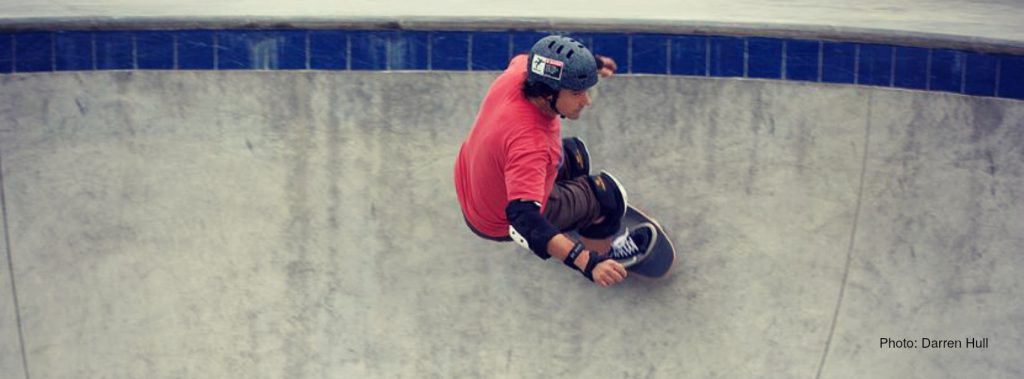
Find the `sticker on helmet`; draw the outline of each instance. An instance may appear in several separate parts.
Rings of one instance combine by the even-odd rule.
[[[555,80],[559,80],[561,79],[564,63],[560,61],[538,55],[534,55],[531,65],[531,71],[535,74],[550,78]]]

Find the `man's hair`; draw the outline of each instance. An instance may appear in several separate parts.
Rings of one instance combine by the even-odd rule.
[[[539,82],[530,82],[529,80],[525,80],[522,86],[522,90],[523,94],[527,97],[545,97],[554,95],[558,92],[553,89],[545,83]]]

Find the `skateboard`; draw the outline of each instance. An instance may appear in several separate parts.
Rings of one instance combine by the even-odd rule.
[[[645,277],[658,278],[667,275],[674,263],[676,253],[673,245],[667,234],[659,223],[654,219],[641,211],[630,205],[627,209],[626,213],[622,220],[622,228],[621,233],[627,228],[647,222],[653,224],[657,232],[655,244],[654,248],[645,256],[640,257],[636,261],[625,264],[627,270]]]

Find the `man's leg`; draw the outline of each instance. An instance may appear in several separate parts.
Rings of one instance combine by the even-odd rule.
[[[587,183],[589,179],[585,176],[574,179],[557,181],[544,212],[545,218],[562,231],[576,231],[600,222],[604,220],[599,203]],[[589,238],[581,236],[581,241],[588,250],[595,251],[603,254],[607,252],[610,246],[611,238]]]
[[[590,177],[590,155],[583,141],[575,137],[569,137],[562,140],[563,161],[556,179],[556,184],[545,212],[546,218],[563,231],[576,230],[581,232],[581,241],[587,249],[604,254],[610,250],[612,239],[617,231],[620,217],[615,214],[624,214],[625,200],[625,191],[620,188],[614,178],[606,174]],[[608,225],[602,229],[594,225]],[[617,207],[621,207],[620,211],[612,209]],[[609,190],[617,191],[614,195]],[[615,204],[616,199],[621,204]],[[607,219],[610,223],[604,224]]]
[[[584,244],[588,250],[596,251],[603,254],[608,252],[613,238],[619,230],[626,203],[626,196],[613,177],[605,173],[591,177],[583,176],[569,180],[557,181],[548,202],[544,214],[545,218],[562,231],[578,231]]]

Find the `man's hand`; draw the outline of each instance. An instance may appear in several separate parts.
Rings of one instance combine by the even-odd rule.
[[[601,68],[598,72],[600,78],[606,78],[612,76],[617,69],[617,65],[613,59],[605,56],[598,55],[594,57],[601,62]]]
[[[612,260],[607,260],[598,264],[594,269],[592,273],[595,283],[602,287],[608,287],[618,283],[625,279],[627,275],[627,272],[623,265],[616,261]]]
[[[593,281],[601,287],[607,287],[619,283],[627,277],[627,272],[624,266],[618,262],[609,259],[601,262],[596,265],[592,272]],[[575,264],[581,268],[585,267],[589,259],[589,254],[595,253],[591,251],[586,251],[576,259]]]

